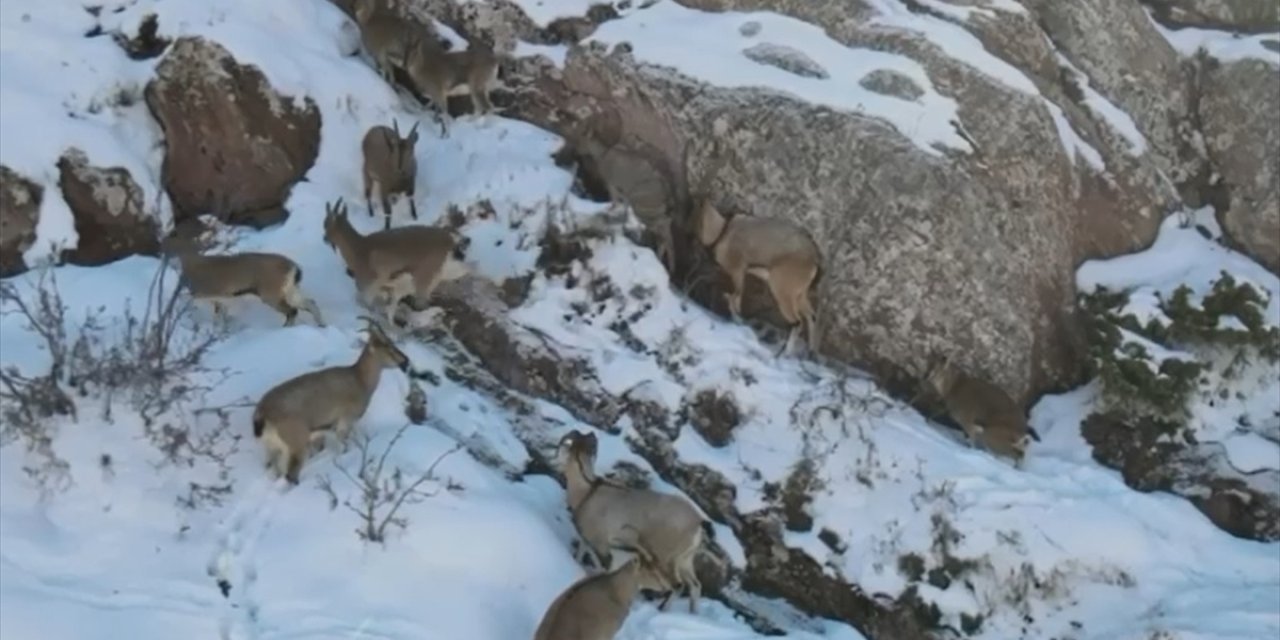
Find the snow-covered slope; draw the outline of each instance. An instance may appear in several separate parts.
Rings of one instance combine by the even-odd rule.
[[[83,38],[95,25],[131,32],[146,12],[157,12],[165,35],[205,34],[262,71],[278,90],[313,98],[324,116],[320,157],[288,202],[291,218],[276,229],[235,235],[233,248],[284,252],[303,266],[305,291],[317,299],[330,326],[281,328],[275,313],[251,300],[234,307],[232,331],[207,354],[202,382],[220,381],[195,408],[224,406],[226,411],[161,417],[194,425],[185,444],[176,445],[120,405],[104,420],[98,398],[82,399],[77,420],[55,420],[51,450],[70,466],[57,493],[41,494],[26,467],[49,463],[16,442],[0,449],[0,636],[7,638],[426,638],[434,640],[513,640],[530,638],[549,601],[583,573],[570,554],[573,533],[559,485],[546,475],[511,476],[529,462],[517,416],[495,396],[447,377],[448,346],[401,340],[417,371],[434,373],[434,384],[387,371],[360,426],[376,459],[406,424],[403,399],[414,383],[427,392],[429,421],[405,429],[386,461],[409,479],[432,469],[420,499],[405,503],[383,544],[360,539],[362,490],[351,481],[363,453],[327,451],[313,458],[292,491],[267,477],[248,423],[252,404],[267,387],[298,373],[354,359],[361,337],[354,287],[320,233],[324,202],[341,197],[352,203],[352,222],[367,233],[382,223],[361,210],[358,144],[364,129],[391,119],[430,121],[353,56],[350,27],[338,9],[320,0],[144,0],[103,8],[96,18],[73,4],[13,0],[0,4],[0,161],[44,182],[47,196],[32,258],[75,236],[52,169],[64,145],[89,148],[96,162],[126,166],[152,199],[159,190],[159,133],[139,101],[104,100],[122,90],[137,95],[156,61],[131,62],[108,38]],[[811,528],[786,533],[786,543],[867,592],[897,596],[911,587],[954,628],[979,621],[979,638],[1149,638],[1249,640],[1280,634],[1280,546],[1230,538],[1177,496],[1137,493],[1091,459],[1078,431],[1093,389],[1045,399],[1032,413],[1043,442],[1033,446],[1023,472],[973,449],[855,375],[776,356],[747,329],[710,315],[673,290],[653,253],[616,238],[598,240],[569,278],[535,274],[527,301],[510,315],[562,353],[589,360],[605,391],[641,393],[675,412],[704,390],[730,396],[742,418],[727,447],[714,448],[686,424],[675,445],[682,462],[707,464],[735,483],[740,513],[769,504],[805,460]],[[482,275],[497,279],[534,272],[539,239],[551,221],[567,226],[602,209],[569,193],[572,176],[552,165],[558,137],[517,121],[461,119],[448,139],[426,124],[418,150],[421,224],[486,198],[494,215],[468,219],[469,256]],[[92,311],[107,323],[144,302],[159,261],[134,257],[102,268],[54,268],[72,330]],[[723,604],[707,599],[699,615],[638,602],[619,638],[728,640],[759,637]],[[0,318],[1,365],[38,375],[50,361],[22,319],[12,314]],[[655,474],[626,444],[635,427],[622,423],[617,437],[600,432],[602,467],[624,461]],[[604,425],[581,425],[559,407],[537,402],[544,439]],[[796,618],[788,638],[861,639],[846,625]],[[739,568],[746,559],[727,527],[719,526],[716,540]],[[637,51],[657,51],[624,21],[598,36],[639,40]],[[836,70],[844,64],[827,43],[807,43]],[[808,98],[838,102],[857,98],[825,87]],[[951,132],[920,127],[923,143],[948,141]],[[40,276],[34,271],[13,281],[28,293]],[[708,77],[712,82],[760,71],[750,67]],[[610,287],[614,294],[598,304],[592,293]],[[213,322],[207,307],[195,319]]]

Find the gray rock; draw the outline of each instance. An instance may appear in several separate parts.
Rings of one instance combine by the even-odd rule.
[[[875,92],[899,98],[904,100],[913,101],[921,97],[925,92],[910,78],[898,72],[885,69],[877,69],[863,77],[859,82],[862,87]]]
[[[1166,24],[1175,27],[1188,26],[1248,33],[1259,33],[1280,30],[1280,4],[1270,0],[1142,0],[1151,7],[1157,19]]]
[[[1227,210],[1221,215],[1224,229],[1235,245],[1274,272],[1280,273],[1280,114],[1280,71],[1273,64],[1260,60],[1245,60],[1225,64],[1202,56],[1199,110],[1205,142],[1215,168],[1220,175],[1230,196]]]
[[[802,77],[820,79],[828,79],[829,75],[825,69],[802,52],[787,46],[770,43],[760,43],[743,50],[743,55],[757,63],[774,67]]]

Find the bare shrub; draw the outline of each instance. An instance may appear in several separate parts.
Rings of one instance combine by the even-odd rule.
[[[413,504],[438,494],[441,487],[434,473],[437,466],[447,457],[463,448],[461,443],[441,454],[425,471],[413,478],[407,477],[400,467],[387,468],[387,458],[412,423],[407,423],[400,427],[380,453],[371,450],[372,440],[369,436],[357,431],[352,434],[359,456],[358,467],[353,471],[335,457],[335,468],[360,492],[357,501],[349,498],[340,502],[360,518],[362,525],[355,530],[360,539],[368,542],[385,543],[388,528],[405,529],[408,524],[407,519],[397,513],[406,504]],[[331,508],[336,508],[339,500],[329,478],[321,478],[319,484],[329,497]],[[446,481],[443,488],[455,490],[462,488],[451,481]]]
[[[0,369],[0,446],[22,441],[36,460],[26,472],[45,490],[63,488],[69,480],[69,467],[52,449],[54,419],[67,416],[77,423],[87,403],[98,402],[100,420],[113,423],[113,411],[120,403],[142,417],[148,436],[158,443],[188,429],[187,425],[155,427],[158,416],[179,413],[201,397],[213,385],[200,361],[221,335],[193,324],[191,299],[180,294],[180,287],[167,288],[167,277],[174,277],[162,263],[152,280],[140,315],[127,303],[121,320],[107,325],[103,320],[105,309],[92,310],[74,327],[68,320],[68,309],[49,266],[39,267],[32,292],[24,293],[13,282],[0,282],[0,314],[20,316],[49,356],[49,369],[42,373],[23,372],[14,364]]]

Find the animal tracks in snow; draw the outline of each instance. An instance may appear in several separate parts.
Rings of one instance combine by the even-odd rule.
[[[270,525],[271,507],[285,489],[285,481],[265,476],[246,489],[245,497],[235,506],[219,532],[216,547],[207,569],[225,600],[220,623],[220,638],[229,640],[239,617],[245,632],[243,637],[254,639],[258,638],[257,627],[260,607],[255,594],[258,575],[256,552],[257,544]]]

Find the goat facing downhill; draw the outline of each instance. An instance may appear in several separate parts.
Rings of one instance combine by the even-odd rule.
[[[382,369],[396,367],[407,373],[410,369],[410,360],[373,321],[366,318],[368,326],[368,338],[358,358],[351,365],[330,367],[302,374],[281,383],[267,391],[257,403],[252,419],[255,438],[262,441],[267,453],[266,465],[292,484],[298,484],[300,471],[314,444],[322,448],[326,433],[333,432],[341,442],[345,443],[355,422],[363,416],[380,381]]]
[[[673,587],[659,608],[666,609],[677,583],[683,585],[690,597],[690,612],[696,612],[701,586],[694,569],[694,560],[704,541],[704,520],[696,508],[684,498],[645,489],[634,489],[611,484],[596,476],[594,468],[598,447],[596,435],[571,431],[561,439],[556,453],[566,481],[566,497],[573,521],[584,542],[579,549],[581,557],[589,550],[597,557],[600,567],[607,569],[611,566],[613,548],[627,549],[635,552]]]
[[[384,305],[384,314],[390,320],[395,320],[397,304],[408,297],[416,308],[425,308],[439,282],[459,279],[470,273],[470,268],[462,261],[466,240],[457,238],[453,231],[445,228],[415,225],[361,235],[351,224],[345,204],[339,199],[335,204],[326,204],[324,227],[324,240],[339,252],[354,280],[363,302],[369,306],[381,299]]]
[[[374,216],[371,196],[374,189],[378,191],[384,216],[384,229],[390,229],[392,212],[391,196],[403,196],[408,200],[412,219],[417,220],[415,198],[417,171],[415,148],[418,137],[418,123],[414,124],[407,135],[402,136],[398,128],[398,123],[394,119],[392,129],[382,125],[372,126],[366,133],[362,141],[363,163],[362,167],[363,189],[369,216]]]
[[[638,558],[633,558],[614,571],[587,576],[573,583],[550,604],[535,632],[534,640],[612,640],[623,624],[640,589],[665,591],[671,588],[660,575]]]
[[[162,244],[166,259],[176,255],[180,268],[180,286],[185,287],[193,299],[211,302],[218,319],[226,318],[224,301],[244,295],[252,295],[285,316],[284,326],[294,325],[299,310],[306,310],[320,327],[325,325],[316,303],[301,293],[302,270],[293,260],[281,254],[254,252],[220,255],[201,254],[192,242],[171,237]]]
[[[990,452],[1012,459],[1016,468],[1021,468],[1029,438],[1039,440],[1038,435],[1029,426],[1024,412],[1004,390],[985,380],[971,375],[947,360],[934,359],[924,381],[943,402],[949,415],[963,428],[971,443],[977,443]]]
[[[754,275],[766,283],[782,315],[792,328],[787,340],[788,346],[803,323],[808,349],[817,350],[817,340],[813,307],[808,293],[821,271],[822,256],[817,244],[806,230],[792,222],[775,218],[740,215],[735,215],[727,219],[705,198],[697,206],[695,212],[699,241],[710,250],[715,261],[729,276],[732,290],[725,294],[731,312],[736,319],[741,317],[740,303],[746,274]]]

